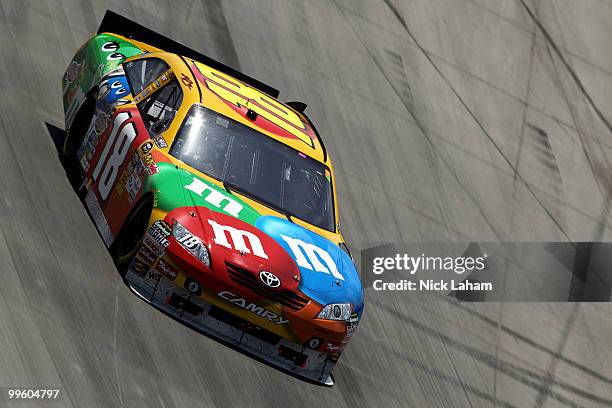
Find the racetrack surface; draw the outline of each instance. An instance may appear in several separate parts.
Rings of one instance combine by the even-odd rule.
[[[612,133],[610,124],[612,100],[612,2],[605,0],[319,0],[137,1],[125,2],[2,0],[0,4],[0,333],[0,386],[60,386],[63,390],[62,401],[47,406],[228,407],[412,406],[587,407],[612,405],[612,308],[608,304],[538,303],[474,304],[447,302],[415,304],[407,295],[366,291],[366,310],[362,323],[335,370],[336,386],[327,389],[294,379],[182,326],[139,300],[125,287],[84,209],[68,184],[44,122],[63,127],[60,80],[76,49],[95,31],[107,7],[280,89],[282,100],[304,100],[335,162],[342,229],[355,253],[370,242],[415,241],[594,241],[611,239]],[[26,407],[31,404],[0,402],[0,406]]]

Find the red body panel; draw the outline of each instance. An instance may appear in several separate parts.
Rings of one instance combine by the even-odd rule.
[[[113,235],[118,234],[123,222],[124,217],[129,213],[132,205],[139,195],[145,170],[138,156],[138,148],[146,142],[151,143],[137,108],[119,108],[110,118],[108,125],[100,136],[93,156],[86,171],[86,175],[105,215]]]

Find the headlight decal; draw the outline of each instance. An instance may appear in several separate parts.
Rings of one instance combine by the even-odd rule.
[[[319,314],[317,318],[329,320],[349,321],[353,308],[352,304],[346,303],[336,303],[334,304],[329,304],[324,307]]]
[[[173,219],[172,234],[179,244],[192,254],[195,257],[208,267],[210,267],[210,258],[208,250],[200,238],[194,235],[177,221]]]

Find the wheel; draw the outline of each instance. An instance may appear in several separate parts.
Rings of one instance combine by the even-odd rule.
[[[121,275],[125,275],[130,264],[145,236],[153,208],[153,201],[152,196],[148,195],[140,200],[129,214],[120,232],[111,246],[110,251],[111,255],[118,270]]]
[[[76,115],[69,129],[67,130],[62,151],[60,155],[60,159],[66,171],[67,176],[71,184],[76,191],[79,188],[84,176],[79,162],[76,157],[77,152],[85,136],[95,112],[95,108],[96,100],[94,96],[90,94],[84,101]]]

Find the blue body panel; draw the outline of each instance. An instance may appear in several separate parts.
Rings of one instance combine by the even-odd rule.
[[[355,312],[360,313],[363,305],[363,291],[357,271],[351,259],[342,249],[332,242],[320,236],[309,230],[287,220],[273,216],[262,216],[256,222],[255,226],[278,242],[296,262],[300,271],[301,279],[299,287],[301,291],[322,305],[334,303],[353,303]],[[296,254],[289,244],[287,238],[296,239],[304,243],[312,245],[328,253],[342,279],[335,277],[330,270],[334,267],[327,264],[326,260],[315,251],[314,253],[320,263],[319,270],[309,260],[308,255],[302,248],[298,248],[302,254]]]

